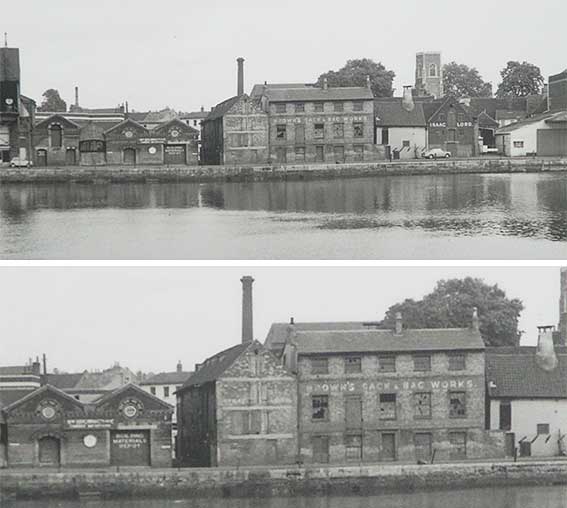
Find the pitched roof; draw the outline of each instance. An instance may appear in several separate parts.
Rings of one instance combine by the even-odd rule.
[[[96,406],[102,405],[117,397],[121,394],[126,391],[135,391],[139,393],[143,397],[152,399],[157,403],[165,408],[173,410],[173,406],[169,404],[148,392],[142,389],[138,386],[130,383],[105,394],[98,398],[93,402]]]
[[[79,401],[70,395],[66,393],[60,389],[50,385],[46,384],[41,387],[29,392],[22,397],[13,402],[4,408],[5,411],[9,411],[30,399],[46,391],[54,393],[71,402],[80,407],[84,407],[84,404]]]
[[[557,113],[545,113],[524,119],[501,128],[496,131],[496,134],[507,134],[529,125],[553,118]]]
[[[74,387],[78,384],[82,377],[84,373],[65,373],[61,374],[47,374],[46,379],[47,384],[63,390],[75,388]]]
[[[563,123],[567,122],[567,111],[557,112],[553,117],[549,118],[551,119],[546,120],[546,123]]]
[[[352,100],[370,100],[374,98],[372,91],[366,87],[330,87],[326,89],[315,87],[307,87],[303,88],[268,88],[265,94],[271,102],[317,101]]]
[[[192,376],[190,376],[179,391],[182,391],[191,386],[203,384],[209,382],[216,381],[236,360],[251,344],[261,345],[255,341],[250,343],[241,343],[218,353],[206,360]]]
[[[535,359],[536,348],[519,347],[521,348],[487,348],[486,353],[486,378],[490,397],[511,398],[567,398],[567,351],[563,349],[556,349],[558,360],[558,367],[552,371],[545,371],[538,366]]]
[[[265,90],[270,89],[299,89],[312,88],[317,86],[315,84],[295,83],[267,83],[265,84],[255,84],[251,92],[251,97],[258,97],[263,95]]]
[[[216,105],[211,111],[204,121],[214,120],[218,118],[222,117],[232,108],[234,104],[236,104],[240,97],[238,96],[234,96]]]
[[[426,127],[425,117],[423,107],[423,103],[419,102],[415,104],[413,111],[408,111],[403,107],[401,98],[396,98],[396,100],[387,100],[375,99],[374,103],[377,125],[396,127]]]
[[[146,128],[138,122],[133,119],[129,117],[122,121],[118,123],[117,123],[105,131],[105,133],[108,133],[114,130],[122,127],[128,125],[132,125],[144,131],[149,133],[148,129]]]
[[[499,127],[499,123],[493,118],[483,111],[478,115],[478,119],[479,127],[484,128],[497,128]]]
[[[207,117],[207,116],[210,112],[209,110],[206,110],[202,111],[198,111],[194,112],[182,113],[179,116],[182,120],[187,119],[203,119]]]
[[[175,384],[181,384],[185,382],[193,373],[184,371],[181,372],[177,371],[171,372],[164,372],[156,374],[152,376],[140,383],[140,385]]]
[[[34,374],[33,369],[31,365],[24,365],[22,366],[0,366],[0,375],[23,375]]]
[[[176,124],[182,129],[193,133],[198,134],[198,130],[188,125],[179,118],[177,117],[171,119],[160,124],[153,128],[152,132],[157,132],[166,128],[171,125]]]
[[[2,389],[0,392],[0,410],[13,404],[19,400],[36,390],[30,389]]]
[[[470,328],[465,329],[412,329],[404,330],[402,335],[398,336],[391,330],[380,330],[376,329],[336,331],[299,331],[296,336],[299,354],[371,353],[398,353],[418,351],[430,351],[483,350],[485,346],[479,332]]]

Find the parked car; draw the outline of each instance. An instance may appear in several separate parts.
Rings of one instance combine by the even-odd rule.
[[[427,150],[422,153],[422,157],[425,158],[429,159],[444,158],[449,158],[451,157],[451,153],[444,150],[440,148],[432,148],[434,149]]]
[[[11,160],[10,165],[12,167],[29,167],[33,166],[33,162],[19,157],[15,157]]]

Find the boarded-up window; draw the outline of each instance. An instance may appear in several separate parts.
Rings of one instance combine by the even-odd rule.
[[[396,420],[396,394],[379,394],[379,418],[382,420]]]
[[[362,122],[354,122],[353,125],[353,133],[354,137],[363,137],[364,135],[364,123]]]
[[[345,435],[345,452],[347,461],[362,461],[362,435],[352,435],[348,434],[350,435]]]
[[[345,357],[344,362],[345,374],[352,374],[361,373],[361,357],[355,356],[350,357]]]
[[[414,371],[423,372],[427,372],[431,371],[431,357],[428,355],[419,355],[413,357],[414,365]]]
[[[287,125],[283,124],[280,124],[276,126],[276,139],[281,140],[286,140],[287,138]]]
[[[448,364],[449,370],[454,371],[458,371],[465,370],[466,366],[465,354],[451,354],[448,358]]]
[[[305,147],[296,147],[295,150],[295,161],[298,162],[305,162]]]
[[[335,102],[334,105],[334,111],[337,112],[343,112],[344,110],[344,103],[342,102]]]
[[[305,141],[305,125],[301,124],[296,124],[295,127],[295,142],[298,143],[304,143]]]
[[[62,147],[62,129],[60,125],[54,124],[56,125],[51,125],[50,130],[51,147],[54,148],[58,148]]]
[[[549,435],[550,433],[550,425],[548,424],[537,424],[537,434],[540,435]]]
[[[318,124],[314,124],[314,138],[317,139],[323,139],[325,135],[325,133],[324,124],[320,123]]]
[[[295,112],[297,113],[301,113],[305,111],[305,104],[303,103],[296,103],[295,106]]]
[[[451,447],[450,450],[450,458],[454,460],[462,459],[466,458],[466,432],[449,432],[449,439]]]
[[[261,428],[262,416],[261,411],[254,410],[252,411],[236,411],[232,413],[231,432],[234,435],[240,435],[261,434]]]
[[[511,430],[512,410],[511,401],[501,401],[499,409],[499,430],[507,431]]]
[[[466,392],[449,392],[449,417],[454,418],[466,418]]]
[[[314,103],[314,112],[324,112],[324,103],[322,102],[318,102]]]
[[[311,373],[314,374],[328,374],[329,370],[328,369],[328,358],[312,358],[311,361]]]
[[[394,372],[396,371],[396,367],[395,356],[379,356],[378,361],[379,366],[379,370],[382,372]]]
[[[333,132],[334,138],[343,138],[344,136],[344,124],[342,123],[334,123],[333,126]]]
[[[414,417],[419,418],[426,419],[431,418],[432,414],[431,407],[431,393],[426,392],[424,393],[416,393],[413,395],[414,411]]]
[[[364,103],[361,101],[356,101],[354,102],[353,103],[353,111],[363,111],[363,109]]]
[[[312,420],[323,421],[328,420],[329,412],[328,395],[318,395],[316,396],[312,396]]]

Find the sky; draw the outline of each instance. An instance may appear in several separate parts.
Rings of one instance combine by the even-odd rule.
[[[414,83],[415,53],[421,51],[442,51],[444,63],[454,61],[477,68],[485,80],[498,84],[500,71],[509,60],[529,61],[539,66],[546,77],[564,71],[565,24],[567,4],[564,0],[541,0],[534,5],[510,0],[478,0],[474,3],[450,0],[407,0],[400,2],[377,0],[287,0],[278,2],[261,0],[208,0],[204,2],[181,0],[98,0],[94,3],[71,0],[22,0],[1,6],[0,32],[8,32],[9,45],[21,49],[22,92],[40,103],[42,93],[49,88],[57,88],[68,103],[73,102],[75,85],[80,87],[81,105],[85,107],[112,107],[128,100],[131,110],[156,110],[167,106],[184,111],[208,108],[236,94],[236,57],[246,58],[245,77],[247,92],[255,82],[314,82],[321,73],[342,67],[348,58],[370,58],[381,62],[396,73],[395,87],[400,93],[403,85]]]
[[[466,276],[478,277],[491,284],[498,284],[510,298],[520,298],[524,304],[519,329],[526,331],[522,344],[536,345],[538,325],[558,324],[559,294],[559,268],[552,267],[208,267],[4,267],[0,268],[0,365],[23,365],[31,357],[47,355],[48,370],[55,368],[70,372],[107,368],[117,362],[132,369],[147,372],[172,371],[180,360],[187,371],[210,356],[241,341],[241,276],[254,276],[254,336],[263,343],[272,322],[288,322],[293,315],[296,322],[321,321],[362,321],[381,320],[389,306],[407,298],[419,299],[431,291],[438,280]]]

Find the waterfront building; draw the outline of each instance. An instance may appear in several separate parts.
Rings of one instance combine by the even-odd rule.
[[[422,102],[414,100],[411,86],[405,86],[403,98],[380,98],[374,100],[376,128],[376,144],[385,146],[392,159],[416,159],[421,157],[421,153],[427,148],[427,127]]]
[[[178,362],[176,370],[172,372],[162,372],[151,376],[140,382],[140,387],[147,392],[174,406],[174,411],[172,417],[172,455],[175,459],[176,442],[177,436],[177,407],[175,394],[193,373],[193,372],[184,371],[181,362]]]
[[[378,329],[376,323],[310,325],[289,323],[285,343],[279,354],[287,368],[298,375],[298,435],[300,460],[307,463],[382,462],[406,462],[497,457],[503,452],[501,435],[484,432],[485,387],[484,382],[484,345],[478,329],[478,318],[474,315],[471,329],[418,330],[404,329],[399,315],[394,330]],[[273,329],[265,345],[277,353],[282,334]]]
[[[253,339],[252,314],[252,277],[245,277],[241,280],[243,285],[242,328],[242,342],[214,355],[195,367],[195,372],[177,393],[178,437],[178,459],[181,464],[200,467],[221,466],[280,465],[296,463],[297,458],[297,402],[295,378],[267,348]]]
[[[36,106],[35,101],[21,94],[21,81],[19,52],[19,48],[0,47],[0,164],[8,165],[15,156],[25,160],[30,160],[33,152],[32,136]]]
[[[567,452],[567,430],[565,423],[567,416],[567,349],[562,344],[554,344],[558,337],[554,332],[553,327],[540,327],[537,347],[497,348],[488,348],[486,356],[487,373],[486,377],[489,402],[487,406],[487,428],[505,433],[507,456],[513,456],[517,453],[522,456],[565,456]]]
[[[549,102],[548,106],[550,111],[567,111],[567,69],[561,73],[549,77],[548,89],[549,97]]]
[[[443,75],[442,56],[440,52],[421,52],[416,54],[415,88],[419,96],[431,96],[435,99],[440,99],[444,96],[443,83]]]
[[[5,445],[7,467],[35,467],[39,466],[64,467],[148,466],[157,467],[167,467],[171,465],[171,423],[172,407],[138,387],[130,384],[122,387],[90,403],[84,403],[53,386],[45,385],[3,408],[1,412],[6,430]]]

